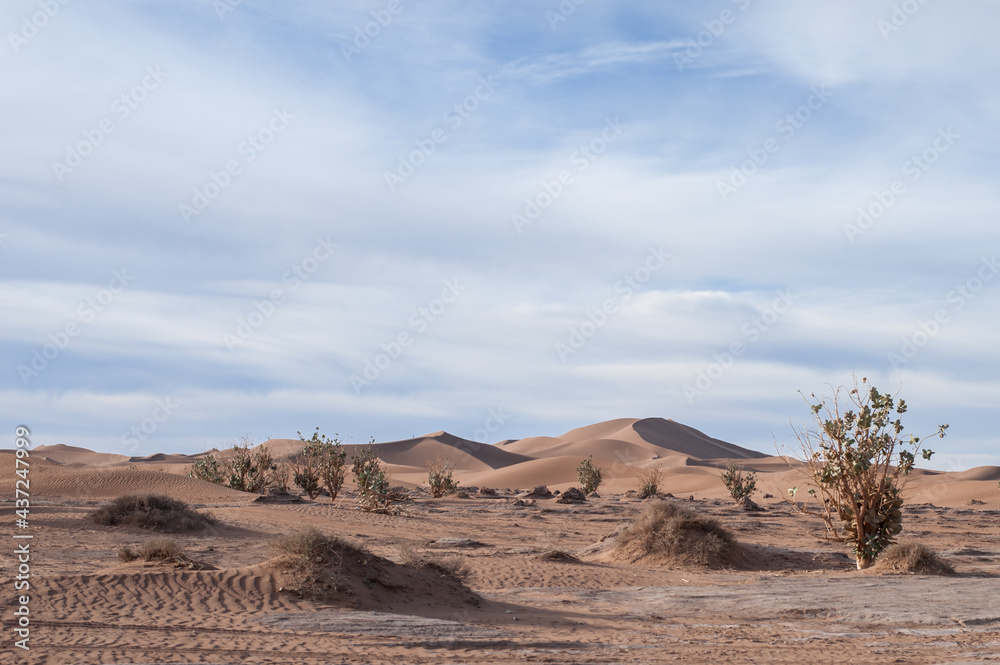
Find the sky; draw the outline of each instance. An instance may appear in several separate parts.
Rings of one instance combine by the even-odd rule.
[[[622,416],[671,418],[733,443],[773,454],[811,414],[803,397],[864,377],[907,400],[906,432],[921,435],[951,425],[929,467],[951,470],[998,463],[1000,279],[997,179],[1000,100],[1000,6],[987,0],[612,2],[593,0],[481,3],[440,0],[350,2],[219,0],[94,3],[13,0],[0,7],[0,309],[0,430],[29,425],[33,444],[64,444],[129,455],[207,450],[238,438],[294,438],[317,427],[346,441],[393,440],[440,430],[483,442],[547,435]]]

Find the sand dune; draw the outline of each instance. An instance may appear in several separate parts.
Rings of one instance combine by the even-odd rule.
[[[716,458],[751,459],[765,457],[764,454],[712,438],[693,428],[662,418],[631,419],[626,418],[608,421],[572,430],[558,437],[536,437],[503,444],[505,450],[536,458],[556,456],[572,456],[587,457],[592,455],[614,460],[621,463],[632,463],[673,454],[683,455],[701,459]]]
[[[47,446],[41,445],[36,447],[31,451],[34,458],[41,458],[61,464],[77,464],[89,466],[104,466],[130,462],[130,458],[123,455],[100,453],[83,448],[59,444]]]

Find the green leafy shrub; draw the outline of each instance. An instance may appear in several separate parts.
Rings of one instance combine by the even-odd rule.
[[[829,532],[852,544],[858,569],[869,568],[881,552],[891,545],[902,529],[902,484],[914,467],[916,453],[929,460],[934,452],[920,446],[920,438],[912,435],[904,443],[900,416],[908,410],[905,401],[881,393],[863,377],[860,384],[855,379],[853,388],[839,387],[828,397],[807,399],[816,423],[816,429],[795,429],[812,482],[818,491],[809,493],[818,501]],[[941,424],[934,435],[943,437],[948,426]]]
[[[358,506],[365,511],[389,514],[394,512],[390,492],[389,479],[372,445],[372,440],[367,446],[361,449],[357,455],[352,456],[352,471],[357,481],[359,496]]]
[[[583,459],[577,467],[578,479],[585,494],[589,494],[596,491],[603,481],[604,471],[593,462],[592,455],[585,460]]]
[[[730,495],[735,501],[739,502],[745,499],[750,499],[752,495],[756,490],[756,473],[752,472],[746,472],[743,466],[732,462],[728,462],[721,476],[724,483]]]
[[[229,473],[224,466],[214,454],[208,453],[203,457],[195,461],[188,476],[216,484],[224,485],[228,479]]]

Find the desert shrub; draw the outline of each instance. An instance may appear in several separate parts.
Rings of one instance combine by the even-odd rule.
[[[290,465],[286,462],[279,462],[276,466],[273,483],[273,487],[282,492],[287,492],[289,486],[288,481],[291,469]]]
[[[882,570],[890,570],[896,572],[943,575],[955,573],[954,569],[934,552],[917,542],[906,542],[893,544],[880,553],[876,560],[874,568]]]
[[[434,461],[428,460],[426,466],[428,473],[428,483],[430,487],[432,496],[438,498],[447,494],[452,493],[458,490],[458,483],[454,481],[452,476],[455,465],[448,459],[442,456],[438,456]]]
[[[577,468],[578,479],[585,494],[589,494],[597,490],[597,489],[603,481],[603,477],[604,471],[593,462],[592,455],[587,459],[581,461]]]
[[[120,497],[93,512],[91,516],[96,523],[107,526],[122,525],[166,532],[180,532],[204,529],[218,522],[212,517],[195,512],[182,502],[165,496],[147,494],[143,495],[128,495]]]
[[[388,514],[394,512],[390,492],[389,479],[372,445],[373,440],[356,455],[352,456],[352,471],[357,481],[359,495],[358,504],[360,508],[366,511]]]
[[[689,509],[668,501],[657,501],[648,504],[635,520],[618,535],[614,549],[617,555],[632,562],[643,560],[666,565],[702,565],[712,567],[719,567],[730,564],[735,556],[736,542],[732,535],[713,519],[702,516]]]
[[[279,478],[279,468],[266,446],[262,445],[255,447],[251,435],[245,435],[237,442],[233,441],[228,458],[222,458],[210,453],[195,462],[190,472],[189,476],[242,491],[260,493],[269,486],[285,482],[287,488],[287,473],[284,481]]]
[[[306,443],[297,463],[293,469],[294,482],[313,499],[318,494],[321,487],[326,488],[332,500],[336,499],[342,487],[346,474],[346,452],[342,448],[340,440],[336,438],[329,438],[321,434],[318,426],[309,440],[299,432],[299,439]]]
[[[399,563],[414,568],[431,570],[443,576],[464,580],[468,579],[471,574],[471,570],[465,561],[459,557],[442,557],[420,554],[409,544],[397,545]]]
[[[345,557],[366,558],[367,553],[360,548],[337,537],[326,535],[312,527],[284,535],[269,543],[273,553],[281,558],[283,571],[289,575],[289,580],[282,586],[305,597],[314,597],[337,589],[337,573]]]
[[[319,494],[320,488],[320,468],[322,453],[322,447],[316,443],[308,442],[298,456],[292,466],[292,478],[295,485],[304,491],[311,500]],[[301,433],[299,433],[300,439],[302,439]]]
[[[231,450],[231,456],[227,463],[229,474],[229,488],[252,493],[260,493],[274,482],[277,469],[274,459],[265,445],[254,447],[252,438],[248,435],[241,438],[240,443],[234,443]]]
[[[852,544],[858,570],[870,567],[878,555],[890,545],[902,529],[902,486],[915,464],[915,455],[919,453],[925,459],[930,459],[934,451],[920,447],[920,437],[912,436],[904,443],[900,416],[908,410],[904,401],[881,393],[863,377],[860,385],[855,378],[853,388],[838,387],[830,397],[807,399],[816,423],[816,429],[808,430],[804,428],[795,430],[812,481],[818,490],[809,492],[820,505],[820,513],[826,523],[828,532]],[[948,426],[942,424],[934,434],[943,437]]]
[[[149,562],[154,561],[177,562],[187,559],[180,545],[170,538],[160,537],[151,539],[136,548],[126,545],[119,548],[117,552],[119,559],[126,563],[136,560],[140,560]]]
[[[195,461],[188,475],[194,478],[221,485],[225,484],[229,475],[223,464],[214,455],[210,453]]]
[[[637,477],[637,486],[640,493],[643,497],[655,496],[659,493],[660,485],[662,481],[662,473],[660,469],[656,467],[647,467],[639,470]]]
[[[749,499],[756,490],[756,473],[752,472],[746,472],[743,466],[729,461],[721,475],[723,481],[730,495],[735,501],[739,502],[745,499]]]

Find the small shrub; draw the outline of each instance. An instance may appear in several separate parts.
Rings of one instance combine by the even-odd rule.
[[[204,529],[217,523],[213,517],[195,512],[182,502],[165,496],[147,494],[143,495],[128,495],[120,497],[93,512],[91,516],[96,523],[107,526],[122,525],[166,532],[180,532]]]
[[[161,537],[151,539],[134,549],[130,546],[126,545],[119,548],[117,553],[120,561],[127,563],[136,560],[140,560],[150,562],[154,561],[175,562],[186,562],[190,560],[184,555],[183,550],[175,541],[169,538]]]
[[[603,477],[604,471],[593,462],[592,455],[587,459],[581,461],[577,468],[578,479],[585,494],[589,494],[596,491],[603,481]]]
[[[366,552],[360,548],[334,536],[328,536],[311,527],[304,530],[291,533],[280,537],[270,543],[273,553],[282,558],[284,571],[291,576],[284,587],[306,597],[315,597],[337,589],[336,575],[345,556],[354,556],[366,559]]]
[[[615,551],[620,557],[632,562],[644,560],[654,563],[669,565],[701,565],[711,567],[721,567],[732,563],[736,555],[736,542],[732,535],[714,520],[697,514],[693,511],[672,502],[657,501],[647,505],[637,518],[617,536]]]
[[[449,557],[443,558],[434,556],[420,555],[410,544],[402,544],[397,546],[399,562],[404,565],[420,569],[430,569],[443,576],[455,578],[459,580],[466,580],[471,574],[471,570],[464,560],[458,557]]]
[[[430,487],[432,496],[438,498],[458,490],[458,483],[454,481],[452,476],[454,468],[454,463],[441,455],[432,461],[428,460],[426,467],[428,471],[428,483]]]
[[[746,472],[743,466],[732,462],[728,462],[721,476],[724,483],[731,497],[738,503],[746,499],[750,499],[752,495],[756,490],[756,473],[752,472]]]
[[[216,484],[224,485],[228,479],[229,473],[214,454],[210,453],[195,461],[188,476]]]
[[[935,553],[918,542],[895,543],[883,551],[875,561],[874,569],[916,574],[949,575],[955,572],[953,568]]]
[[[660,485],[662,481],[662,473],[660,469],[656,467],[647,467],[639,470],[637,477],[638,490],[643,498],[651,496],[655,496],[659,493]]]
[[[372,445],[372,440],[366,447],[361,449],[359,453],[352,457],[352,471],[357,481],[359,496],[358,504],[361,509],[370,512],[389,514],[394,512],[390,492],[389,479]]]
[[[273,485],[276,489],[282,492],[287,492],[289,486],[288,481],[290,473],[290,465],[286,462],[277,463]]]
[[[234,443],[231,450],[232,455],[227,464],[229,473],[229,488],[252,493],[260,493],[274,482],[276,476],[277,466],[267,447],[263,444],[254,448],[252,438],[248,435],[241,438],[240,443]]]

